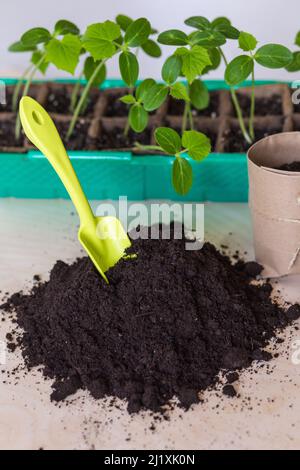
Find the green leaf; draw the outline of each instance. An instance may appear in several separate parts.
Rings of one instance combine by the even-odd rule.
[[[205,67],[212,64],[208,51],[202,46],[195,45],[189,50],[185,48],[181,48],[177,49],[175,53],[181,56],[183,64],[182,67],[182,72],[187,79],[189,83],[192,83],[194,79],[198,76],[202,74]]]
[[[87,57],[84,64],[84,75],[87,81],[89,81],[94,73],[96,69],[100,64],[103,61],[96,61],[91,57]],[[104,63],[98,72],[92,83],[92,87],[98,87],[105,81],[106,77],[106,67]]]
[[[36,45],[45,43],[51,39],[51,35],[49,31],[48,30],[44,28],[39,27],[37,28],[33,28],[24,33],[21,38],[21,43],[25,46],[36,46]]]
[[[168,87],[162,84],[155,84],[150,87],[146,94],[145,92],[144,101],[144,106],[145,110],[150,112],[155,110],[159,108],[163,103],[166,99],[168,95]]]
[[[136,99],[141,102],[143,102],[146,95],[152,86],[156,84],[155,80],[150,78],[145,80],[137,86],[136,91]]]
[[[256,51],[255,58],[256,62],[265,67],[273,69],[282,68],[288,66],[292,62],[293,58],[293,54],[289,49],[284,46],[276,44],[268,44],[263,46]]]
[[[211,24],[208,19],[202,16],[193,16],[184,21],[186,25],[193,27],[202,31],[205,30],[209,29],[211,28]]]
[[[188,44],[188,36],[183,32],[179,30],[169,30],[162,33],[158,36],[158,42],[165,45],[173,45],[182,46]]]
[[[135,84],[138,78],[139,72],[139,66],[138,61],[136,57],[133,53],[126,51],[127,52],[122,52],[119,57],[119,65],[121,76],[124,81],[129,87],[133,87]]]
[[[191,102],[195,108],[199,110],[203,110],[207,108],[209,104],[210,100],[210,96],[207,87],[204,82],[198,79],[191,84],[190,89],[190,98]]]
[[[241,32],[239,36],[239,47],[244,51],[252,51],[255,49],[256,49],[258,42],[256,38],[251,34],[246,32]]]
[[[214,29],[224,25],[231,26],[231,21],[226,17],[222,16],[214,19],[211,23],[212,28]]]
[[[196,44],[200,45],[204,47],[219,47],[225,44],[226,40],[225,36],[221,33],[217,31],[210,31],[206,30],[208,31],[196,31],[190,34],[189,37],[189,43],[192,45],[196,45]]]
[[[38,66],[38,70],[44,75],[46,72],[49,66],[49,63],[44,59],[41,63],[41,59],[42,59],[44,55],[41,51],[37,50],[35,51],[34,51],[31,57],[31,62],[36,66]]]
[[[176,192],[182,196],[186,195],[190,190],[192,186],[193,182],[193,171],[191,166],[189,162],[184,158],[176,157],[173,164],[172,173],[172,182]]]
[[[181,72],[182,66],[182,62],[181,58],[177,55],[171,55],[165,62],[162,68],[162,77],[164,81],[168,84],[173,84],[177,79]]]
[[[204,68],[202,75],[204,75],[208,73],[213,70],[216,70],[219,66],[221,62],[221,55],[220,51],[216,48],[212,48],[214,49],[208,49],[208,53],[211,60],[212,64]]]
[[[181,139],[178,133],[174,130],[170,128],[165,127],[161,127],[156,129],[155,134],[155,139],[157,143],[167,154],[174,155],[180,152],[181,150]]]
[[[135,132],[139,133],[144,131],[144,130],[147,126],[149,118],[147,111],[140,105],[135,105],[131,107],[129,114],[129,120],[130,126]]]
[[[253,59],[249,56],[245,55],[242,55],[237,57],[227,65],[225,73],[225,80],[229,86],[233,86],[237,85],[247,79],[252,72],[254,67],[254,63]]]
[[[130,24],[127,29],[125,35],[124,41],[131,47],[136,47],[140,46],[146,42],[151,32],[151,26],[148,20],[144,18],[139,18]]]
[[[28,46],[24,45],[21,41],[19,41],[10,45],[8,49],[9,52],[27,52],[34,51],[36,48],[36,46]]]
[[[300,48],[300,31],[299,31],[296,36],[295,41],[295,45],[299,46]]]
[[[99,60],[109,58],[113,56],[116,51],[116,45],[112,42],[119,38],[121,34],[120,26],[113,22],[109,21],[105,21],[104,23],[98,23],[90,25],[87,29],[82,39],[83,45],[85,49],[89,52],[95,60]]]
[[[290,72],[296,72],[300,71],[300,51],[298,51],[293,53],[293,60],[286,68],[287,71]]]
[[[195,160],[200,161],[207,157],[211,151],[211,142],[209,138],[203,133],[192,130],[190,131],[186,131],[183,133],[182,142],[183,147],[186,149],[190,157]]]
[[[162,52],[160,46],[154,41],[150,39],[149,39],[141,46],[144,52],[151,57],[159,58],[162,54]]]
[[[117,23],[124,32],[126,32],[131,23],[133,23],[133,20],[129,17],[126,15],[120,14],[116,17],[116,21]]]
[[[46,57],[47,61],[53,63],[59,70],[63,70],[68,72],[74,74],[76,68],[78,64],[81,50],[81,42],[77,35],[67,34],[60,40],[53,38],[46,46]]]
[[[136,103],[136,100],[134,96],[129,94],[125,95],[119,99],[122,103],[126,104],[131,105]]]
[[[67,20],[60,20],[55,24],[54,32],[58,35],[63,35],[70,34],[79,35],[80,33],[80,31],[78,27],[73,23]]]
[[[232,26],[231,22],[228,18],[224,17],[218,17],[220,18],[216,18],[212,23],[212,26],[215,31],[218,31],[222,33],[226,38],[231,39],[238,39],[240,34],[240,31],[236,28]]]
[[[189,102],[190,100],[186,86],[182,83],[180,82],[178,82],[176,83],[170,87],[170,94],[174,99],[183,100],[186,102]]]

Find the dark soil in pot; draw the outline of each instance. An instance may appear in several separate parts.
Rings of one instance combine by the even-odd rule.
[[[275,94],[269,97],[256,98],[255,103],[255,116],[283,115],[283,108],[282,97]],[[241,93],[237,93],[239,102],[242,110],[246,116],[249,112],[251,105],[251,101],[250,96]]]
[[[96,146],[97,150],[116,149],[133,148],[136,142],[145,145],[150,145],[151,141],[152,130],[148,128],[143,133],[137,133],[132,130],[129,130],[128,136],[125,136],[123,128],[117,127],[112,130],[110,130],[103,128],[101,135],[96,142]]]
[[[128,105],[125,104],[120,101],[120,98],[126,94],[126,90],[124,90],[124,92],[117,93],[113,95],[108,96],[108,100],[106,109],[105,114],[106,117],[127,117],[128,113]]]
[[[15,121],[13,120],[7,121],[9,120],[1,120],[0,123],[0,143],[1,147],[23,147],[24,137],[23,131],[21,134],[21,137],[17,140],[15,136]]]
[[[280,170],[294,172],[300,172],[300,163],[299,161],[295,161],[295,162],[285,164],[278,168],[276,169]]]
[[[7,312],[16,311],[16,320],[23,332],[16,342],[21,344],[27,367],[44,365],[44,375],[54,380],[52,400],[59,401],[80,389],[87,389],[96,399],[112,396],[127,400],[129,413],[145,409],[160,411],[173,397],[177,397],[181,406],[187,408],[200,401],[199,393],[216,383],[220,372],[236,371],[247,367],[254,361],[268,360],[273,356],[263,350],[278,331],[300,317],[300,306],[292,306],[286,312],[271,300],[272,287],[268,284],[254,285],[248,275],[258,273],[262,269],[254,263],[247,264],[240,262],[233,266],[227,257],[219,253],[213,245],[206,243],[201,251],[185,251],[185,240],[139,240],[133,243],[132,251],[138,255],[136,259],[122,260],[108,274],[109,286],[100,278],[89,259],[83,257],[70,266],[59,260],[52,270],[49,282],[37,285],[29,295],[15,294],[3,307]],[[233,397],[231,388],[223,392]]]
[[[68,121],[64,122],[60,121],[55,123],[65,145],[68,150],[83,150],[88,149],[88,131],[90,123],[81,117],[77,122],[73,134],[67,142],[65,137],[67,133],[70,124]]]
[[[224,131],[223,135],[224,145],[224,152],[229,153],[244,153],[248,151],[252,144],[248,144],[245,139],[240,128],[231,128]],[[255,128],[255,139],[253,143],[258,141],[270,135],[273,135],[282,132],[282,128],[272,128],[266,129],[260,128]]]
[[[65,88],[54,89],[47,95],[47,99],[45,103],[45,108],[49,113],[62,114],[64,115],[73,114],[70,109],[71,101],[71,94],[68,88],[64,87]],[[94,109],[97,99],[95,96],[90,96],[87,101],[87,103],[81,116],[89,116],[93,114]]]
[[[194,116],[204,116],[208,117],[215,118],[219,116],[219,107],[220,101],[218,92],[210,92],[210,102],[209,106],[205,109],[200,111],[194,108],[192,112]],[[184,104],[182,100],[177,100],[171,98],[169,103],[168,114],[175,116],[182,116],[184,112]]]

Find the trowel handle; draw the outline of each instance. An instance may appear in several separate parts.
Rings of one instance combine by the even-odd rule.
[[[20,106],[20,118],[25,133],[28,138],[47,158],[60,178],[71,198],[78,212],[82,224],[90,222],[93,218],[93,214],[91,208],[82,188],[60,137],[54,122],[44,108],[36,101],[30,97],[26,96],[21,99]]]

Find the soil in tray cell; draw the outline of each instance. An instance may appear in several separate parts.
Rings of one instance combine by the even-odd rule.
[[[16,141],[15,132],[15,121],[11,120],[9,121],[0,121],[0,146],[3,147],[23,147],[24,137],[23,131],[21,131],[21,137],[17,140]]]
[[[67,142],[65,137],[67,133],[69,126],[69,121],[65,122],[60,121],[55,123],[65,145],[68,150],[83,150],[87,149],[87,146],[89,123],[83,119],[79,119],[77,122],[73,134]]]
[[[45,106],[46,110],[50,113],[61,114],[66,115],[73,114],[70,108],[71,102],[71,95],[70,91],[67,87],[64,87],[52,90],[48,94]],[[92,115],[96,102],[98,98],[94,95],[90,95],[87,100],[87,102],[82,113],[82,116],[87,116]]]
[[[256,98],[255,103],[255,115],[258,116],[279,115],[283,114],[282,102],[282,98],[279,94],[274,94],[273,96],[267,97]],[[238,99],[243,112],[245,116],[250,114],[249,113],[251,105],[251,100],[250,96],[241,93],[237,93]]]
[[[129,130],[128,136],[125,136],[123,128],[117,127],[117,128],[110,130],[103,128],[101,135],[97,141],[96,145],[98,150],[113,149],[123,149],[127,148],[129,149],[133,148],[136,142],[145,145],[150,145],[151,141],[152,130],[148,127],[143,133],[137,133],[132,130]]]
[[[252,144],[248,144],[243,136],[242,131],[238,128],[232,128],[225,131],[223,137],[225,141],[224,145],[224,149],[225,153],[242,153],[247,152]],[[255,129],[255,138],[254,143],[270,135],[273,135],[282,132],[282,127],[272,127],[267,129],[259,128]]]
[[[278,170],[288,171],[293,172],[300,172],[300,163],[299,161],[295,161],[295,162],[285,164],[278,168]]]
[[[193,108],[192,112],[194,116],[204,116],[208,117],[215,118],[219,116],[219,103],[220,101],[218,92],[210,92],[210,102],[209,107],[205,109],[200,111],[194,108]],[[184,102],[181,100],[172,99],[171,97],[167,114],[171,115],[182,116],[184,112]]]

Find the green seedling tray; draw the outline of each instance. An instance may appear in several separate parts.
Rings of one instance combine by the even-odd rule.
[[[220,154],[212,153],[207,159],[200,163],[190,160],[193,167],[194,177],[193,187],[187,196],[181,197],[173,189],[171,179],[171,169],[173,157],[154,155],[135,155],[130,152],[108,151],[71,151],[69,155],[85,191],[89,199],[116,199],[120,196],[127,196],[129,200],[160,199],[169,199],[180,201],[244,202],[248,201],[248,184],[246,154]],[[32,151],[25,154],[9,153],[0,153],[0,197],[33,198],[68,198],[66,191],[52,168],[44,156],[40,152]],[[226,85],[223,81],[213,80],[206,82],[210,90],[225,89]],[[124,86],[120,80],[107,80],[102,88],[110,88]],[[257,84],[264,84],[277,83],[273,81],[261,81]],[[5,79],[6,84],[14,84],[15,80]],[[70,83],[70,80],[58,80],[59,82]]]

